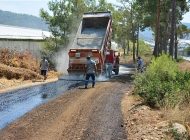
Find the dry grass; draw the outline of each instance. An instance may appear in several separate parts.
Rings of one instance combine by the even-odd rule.
[[[8,79],[20,79],[24,80],[35,79],[41,79],[42,77],[38,74],[39,72],[39,62],[33,57],[31,53],[27,52],[19,53],[20,52],[11,51],[7,49],[1,49],[0,52],[0,77],[4,77]]]
[[[33,57],[31,53],[26,51],[26,52],[21,53],[14,51],[13,51],[6,49],[0,49],[0,78],[5,78],[9,80],[19,79],[24,80],[35,80],[42,79],[44,78],[40,75],[39,74],[40,72],[39,61]],[[49,71],[48,74],[48,78],[54,78],[58,77],[58,73],[53,71]]]
[[[59,77],[60,73],[58,72],[53,71],[49,71],[48,73],[48,77],[49,79],[54,78],[55,78]]]
[[[169,120],[171,122],[177,122],[184,125],[184,127],[185,125],[188,131],[190,136],[190,104],[188,105],[187,106],[182,108],[177,106],[178,107],[176,107],[173,109],[163,109],[164,118],[167,120]]]
[[[179,62],[178,65],[180,70],[183,71],[190,71],[190,62],[185,60],[186,61]]]
[[[21,79],[25,80],[34,79],[42,79],[42,76],[41,76],[37,73],[31,70],[23,68],[18,68],[12,67],[2,64],[0,64],[0,77],[4,77],[8,79]]]
[[[133,60],[133,56],[131,55],[123,56],[125,55],[121,56],[122,58],[122,62],[120,63],[134,64]],[[141,56],[144,61],[146,67],[150,62],[152,57],[152,56],[153,55],[143,55],[145,56]],[[136,59],[137,59],[137,58],[136,57]],[[121,59],[120,58],[120,60],[121,60]],[[135,64],[136,64],[136,63],[135,62]]]
[[[14,51],[13,51],[6,49],[1,49],[0,52],[0,63],[3,64],[7,65],[8,66],[19,68],[23,68],[31,70],[35,72],[38,72],[39,70],[39,62],[33,57],[31,53],[26,51],[26,52],[21,53]]]

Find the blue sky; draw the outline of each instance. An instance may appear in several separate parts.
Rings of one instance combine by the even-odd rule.
[[[12,11],[12,12],[28,14],[36,16],[40,17],[39,16],[39,9],[44,8],[44,9],[48,9],[47,4],[49,0],[0,0],[0,9],[6,11]],[[184,22],[190,23],[190,12],[188,12],[188,13],[184,15],[183,23]],[[108,2],[117,3],[116,1],[118,0],[107,0]]]

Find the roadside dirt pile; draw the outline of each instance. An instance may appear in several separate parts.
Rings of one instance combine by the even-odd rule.
[[[42,78],[38,73],[39,73],[39,62],[28,52],[18,53],[20,52],[11,51],[7,49],[1,49],[0,52],[0,77],[4,77],[8,79],[21,79],[25,80]]]

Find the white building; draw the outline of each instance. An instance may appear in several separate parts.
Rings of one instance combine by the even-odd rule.
[[[5,25],[0,24],[0,48],[7,48],[11,50],[15,50],[21,52],[26,50],[31,52],[34,56],[39,57],[40,57],[40,50],[43,45],[44,39],[51,36],[51,33],[46,31],[44,31],[37,29],[28,28],[20,27]]]

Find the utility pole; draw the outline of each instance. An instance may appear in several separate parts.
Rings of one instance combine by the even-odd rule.
[[[176,26],[176,0],[172,0],[172,14],[171,19],[172,17],[171,22],[171,27],[170,42],[169,53],[172,58],[173,58],[174,51],[174,47],[175,43],[173,42],[175,42],[175,38]]]

